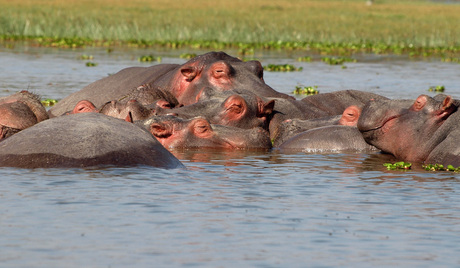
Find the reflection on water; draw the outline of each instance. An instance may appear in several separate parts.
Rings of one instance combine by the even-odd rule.
[[[363,154],[318,154],[245,151],[224,152],[185,150],[174,152],[187,169],[167,170],[141,166],[133,168],[33,169],[0,168],[0,262],[2,267],[149,267],[153,266],[260,267],[374,267],[402,266],[421,267],[455,267],[460,265],[460,224],[460,181],[458,174],[449,172],[427,172],[417,165],[408,171],[387,171],[382,163],[394,161],[390,156],[381,153]],[[425,85],[444,84],[449,94],[458,95],[460,66],[435,62],[377,62],[351,64],[345,70],[320,63],[305,64],[304,72],[283,74],[266,73],[266,80],[277,83],[276,88],[291,88],[298,83],[326,85],[324,91],[346,85],[368,87],[377,92],[381,90],[397,97],[415,97],[424,92]],[[127,66],[138,65],[135,54],[147,54],[143,51],[116,52],[112,55],[91,51],[99,65],[90,69],[75,58],[81,51],[43,50],[37,48],[29,53],[0,50],[0,58],[9,62],[0,66],[0,96],[7,95],[28,85],[44,97],[61,98],[93,81]],[[401,86],[415,81],[420,87],[401,90]],[[164,61],[184,61],[163,53]]]

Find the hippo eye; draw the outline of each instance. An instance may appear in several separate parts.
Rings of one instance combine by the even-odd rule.
[[[242,105],[233,104],[227,108],[227,112],[233,113],[235,114],[239,114],[243,112],[243,108]]]
[[[194,126],[194,132],[197,134],[203,134],[208,132],[211,128],[207,121],[203,120],[200,120],[196,122]]]
[[[195,131],[198,133],[203,133],[207,131],[207,126],[205,125],[195,125]]]

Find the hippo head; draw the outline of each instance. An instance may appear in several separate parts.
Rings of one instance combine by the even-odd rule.
[[[152,115],[153,111],[149,109],[140,103],[136,100],[130,100],[126,102],[120,102],[115,100],[107,102],[98,109],[94,105],[93,103],[87,100],[82,100],[77,103],[73,110],[70,114],[85,113],[93,112],[98,113],[104,114],[109,116],[125,120],[131,122],[146,119]]]
[[[4,103],[21,102],[27,105],[29,108],[34,114],[37,120],[37,122],[40,122],[45,120],[49,118],[49,117],[45,108],[41,102],[40,100],[40,96],[37,95],[26,90],[22,90],[22,91],[16,93],[9,96],[3,97],[0,98],[0,104]]]
[[[211,125],[208,120],[201,117],[197,117],[190,119],[184,119],[170,115],[164,116],[154,116],[142,122],[137,123],[152,133],[163,146],[169,149],[182,148],[190,148],[235,149],[267,149],[271,147],[271,143],[269,139],[268,132],[260,128],[249,129],[243,129],[218,125]]]
[[[256,127],[268,128],[269,117],[272,115],[275,101],[273,100],[266,102],[254,94],[249,92],[244,93],[240,93],[233,91],[225,91],[213,96],[201,97],[197,103],[173,109],[167,109],[157,108],[154,114],[159,115],[173,114],[183,118],[191,118],[201,116],[209,120],[211,124],[216,124],[241,128],[248,129]]]
[[[438,131],[450,115],[458,109],[451,97],[447,96],[441,100],[437,100],[426,95],[420,95],[411,106],[407,105],[408,101],[404,100],[391,100],[371,101],[364,107],[357,126],[366,141],[370,144],[385,152],[393,154],[396,157],[405,161],[423,162],[437,144],[445,138],[445,134]]]
[[[32,110],[29,107],[29,106],[21,102],[12,102],[10,103],[4,103],[0,104],[0,140],[8,137],[22,130],[32,126],[38,122],[36,117]]]
[[[244,62],[236,58],[230,56],[223,52],[211,52],[196,57],[180,66],[173,72],[169,76],[167,75],[155,82],[159,88],[165,89],[173,94],[181,104],[186,105],[196,102],[196,97],[203,89],[207,87],[222,91],[237,89],[248,90],[261,96],[285,98],[293,98],[285,94],[276,91],[265,83],[263,77],[263,67],[259,61],[252,61]]]
[[[99,109],[99,113],[100,113],[117,118],[121,119],[125,119],[127,121],[135,121],[142,120],[146,119],[152,115],[153,111],[147,108],[136,100],[133,99],[126,102],[112,101],[106,103]]]

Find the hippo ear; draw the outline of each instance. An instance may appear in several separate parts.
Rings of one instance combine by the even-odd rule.
[[[439,116],[443,118],[450,116],[451,114],[457,110],[457,108],[453,103],[453,99],[450,97],[452,96],[446,96],[446,97],[443,101],[440,109],[438,112]]]
[[[126,122],[133,123],[133,119],[131,111],[129,111],[128,114],[125,119]]]
[[[427,96],[425,95],[420,95],[415,101],[411,107],[410,109],[414,111],[418,111],[422,110],[425,106],[428,100]]]
[[[194,66],[192,66],[188,65],[190,66],[185,66],[181,68],[181,72],[187,82],[190,82],[197,76],[198,72],[197,68]]]
[[[275,100],[270,100],[270,101],[266,103],[261,100],[259,101],[258,102],[258,108],[257,115],[258,117],[265,116],[272,114],[274,109],[275,104]]]
[[[356,126],[361,112],[361,109],[358,107],[354,105],[347,107],[342,114],[342,115],[339,121],[339,125],[350,126]]]
[[[73,114],[80,113],[93,112],[97,112],[96,108],[93,103],[87,100],[82,100],[77,103],[72,112]]]
[[[150,131],[155,137],[162,138],[166,138],[172,135],[171,129],[165,124],[163,123],[152,123],[150,126]]]
[[[240,117],[244,114],[247,109],[247,104],[243,97],[239,95],[232,95],[226,99],[223,105],[224,105],[225,113],[227,117],[231,117],[232,119],[236,119]]]

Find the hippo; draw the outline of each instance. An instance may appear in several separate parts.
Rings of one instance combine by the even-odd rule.
[[[265,150],[270,149],[272,145],[267,131],[261,128],[244,129],[233,127],[211,124],[204,117],[197,117],[189,119],[183,119],[179,117],[171,115],[164,115],[162,116],[154,116],[146,120],[136,122],[137,125],[151,132],[162,145],[168,149],[187,148],[213,149],[224,150]]]
[[[157,108],[154,114],[159,115],[173,114],[179,117],[187,119],[199,116],[203,116],[212,124],[236,127],[247,129],[257,127],[261,127],[268,130],[268,123],[275,104],[274,100],[266,102],[253,93],[246,91],[228,91],[219,93],[213,92],[212,96],[208,89],[205,97],[201,96],[198,102],[185,106],[172,109],[167,109]]]
[[[34,168],[59,168],[101,166],[136,166],[143,165],[161,168],[184,168],[183,164],[167,150],[148,132],[130,123],[98,113],[80,113],[49,119],[34,125],[0,142],[0,166],[5,167]]]
[[[296,119],[305,120],[329,117],[342,114],[346,108],[353,105],[362,108],[369,100],[376,99],[388,99],[385,97],[369,92],[354,90],[342,90],[329,93],[324,93],[308,96],[300,100],[276,99],[273,115],[270,121],[269,129],[270,131],[271,139],[274,139],[277,132],[282,123],[290,119]]]
[[[359,120],[357,126],[366,141],[384,152],[391,154],[401,161],[430,164],[438,164],[460,166],[460,147],[458,141],[460,130],[459,124],[460,120],[460,114],[458,111],[460,101],[452,99],[450,96],[443,95],[433,98],[426,95],[421,95],[409,106],[406,101],[396,100],[378,100],[369,102],[363,109]]]
[[[320,118],[303,120],[301,119],[289,119],[280,124],[280,126],[276,129],[274,134],[272,138],[274,147],[277,147],[289,139],[298,134],[305,131],[315,128],[333,125],[354,126],[355,128],[361,112],[361,108],[354,105],[347,107],[341,115],[329,116]]]
[[[320,152],[369,152],[378,150],[375,147],[370,145],[365,141],[357,127],[342,125],[330,125],[311,129],[296,135],[281,144],[278,148],[285,152],[288,151],[299,151],[315,153]]]
[[[131,94],[137,87],[144,86],[152,90],[158,90],[169,93],[178,100],[179,105],[188,105],[196,102],[196,98],[202,90],[209,87],[221,91],[230,90],[238,88],[254,92],[258,95],[262,96],[294,99],[293,97],[276,91],[265,83],[263,77],[263,69],[259,61],[244,62],[223,52],[210,52],[198,56],[181,65],[175,64],[160,64],[148,67],[132,67],[124,69],[115,74],[92,83],[60,101],[49,110],[50,117],[61,115],[70,110],[81,100],[90,100],[97,108],[110,100],[120,100]]]
[[[17,101],[17,102],[4,103],[0,103],[0,141],[9,137],[19,132],[20,131],[30,127],[37,123],[37,119],[35,115],[31,109],[25,103]]]
[[[37,120],[37,122],[40,122],[49,118],[48,114],[45,108],[41,102],[39,96],[26,90],[21,91],[13,94],[9,96],[4,97],[0,97],[0,104],[5,103],[17,102],[21,102],[27,105],[29,108],[34,114]]]

